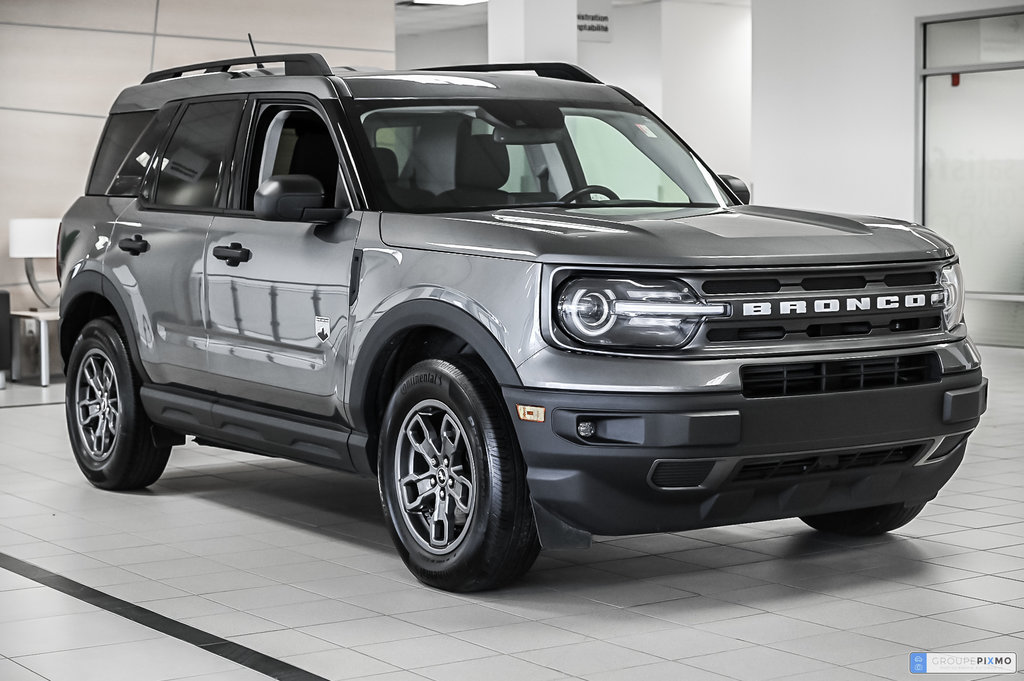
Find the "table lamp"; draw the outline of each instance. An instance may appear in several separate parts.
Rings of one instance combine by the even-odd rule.
[[[10,219],[9,224],[9,257],[14,258],[21,258],[25,260],[25,273],[32,290],[45,307],[52,307],[60,296],[48,301],[42,292],[36,277],[34,266],[34,258],[55,258],[57,237],[60,220],[49,218],[33,218],[31,219]]]

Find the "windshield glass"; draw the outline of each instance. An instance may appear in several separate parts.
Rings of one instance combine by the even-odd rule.
[[[387,105],[363,111],[359,118],[370,149],[380,199],[386,209],[413,212],[435,212],[522,206],[718,206],[730,203],[707,170],[669,131],[643,112],[558,105],[543,101],[499,100],[487,102],[409,106]]]

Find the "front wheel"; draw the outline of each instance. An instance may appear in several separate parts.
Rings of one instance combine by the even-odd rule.
[[[816,515],[804,516],[800,519],[811,527],[820,531],[853,536],[865,536],[880,535],[903,526],[915,518],[923,509],[925,504],[909,504],[898,503]]]
[[[495,385],[475,362],[456,357],[450,360],[427,360],[414,365],[400,381],[391,398],[381,430],[378,476],[382,505],[396,547],[411,572],[423,583],[446,590],[465,592],[495,588],[518,579],[530,568],[540,550],[525,478],[525,467]]]
[[[128,490],[144,488],[157,480],[165,468],[170,452],[170,446],[157,446],[153,440],[151,423],[143,410],[139,396],[139,379],[133,368],[123,335],[112,319],[100,318],[86,324],[75,343],[68,362],[66,392],[66,420],[72,448],[79,467],[92,484],[103,489]]]

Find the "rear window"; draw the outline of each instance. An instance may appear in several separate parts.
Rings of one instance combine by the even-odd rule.
[[[153,118],[155,111],[141,111],[126,113],[114,114],[109,117],[96,155],[86,193],[92,195],[105,195],[118,169],[122,164],[127,154],[143,130]]]

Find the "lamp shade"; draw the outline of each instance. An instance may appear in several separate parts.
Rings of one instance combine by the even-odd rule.
[[[55,257],[57,233],[60,223],[60,219],[46,218],[34,218],[32,219],[12,219],[9,223],[9,257],[14,258],[50,258]]]

